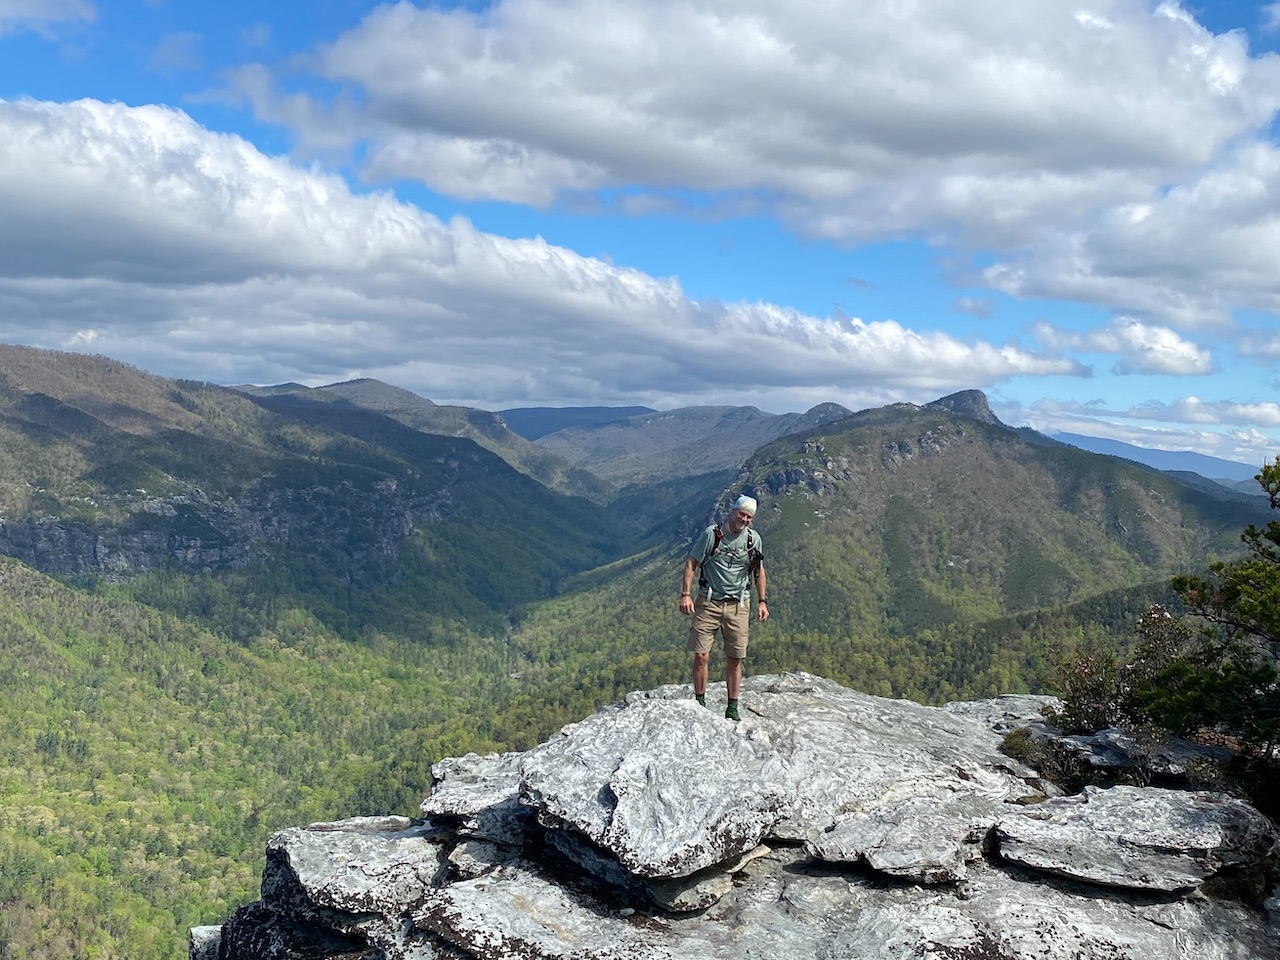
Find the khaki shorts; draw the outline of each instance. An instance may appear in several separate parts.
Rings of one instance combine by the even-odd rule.
[[[695,602],[695,609],[686,648],[693,653],[709,653],[713,644],[715,631],[719,630],[723,639],[725,656],[741,660],[746,656],[750,618],[750,600],[714,601],[700,596]]]

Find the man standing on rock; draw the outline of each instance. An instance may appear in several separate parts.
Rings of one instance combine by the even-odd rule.
[[[761,537],[750,527],[757,509],[757,500],[743,494],[738,498],[725,524],[710,526],[694,541],[684,566],[679,607],[681,614],[694,616],[688,639],[688,649],[693,653],[693,686],[697,701],[705,707],[709,656],[716,631],[721,633],[726,658],[725,673],[728,702],[725,717],[738,722],[742,661],[746,654],[750,621],[750,584],[754,580],[758,604],[757,620],[769,619]],[[696,602],[691,592],[695,573],[699,574]]]

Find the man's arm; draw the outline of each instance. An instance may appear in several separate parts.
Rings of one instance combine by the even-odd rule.
[[[693,612],[694,604],[691,594],[691,589],[694,574],[700,564],[696,557],[690,556],[686,560],[682,576],[681,593],[679,601],[679,608],[681,613],[687,615]]]
[[[767,620],[769,616],[767,602],[767,583],[763,560],[756,566],[755,577],[755,583],[758,602],[758,620],[762,621]]]

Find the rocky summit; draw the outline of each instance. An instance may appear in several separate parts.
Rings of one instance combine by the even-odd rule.
[[[631,694],[525,753],[451,758],[438,763],[420,818],[361,818],[283,830],[268,845],[261,900],[238,910],[224,925],[191,930],[192,960],[527,960],[532,957],[583,960],[863,960],[1151,960],[1161,958],[1260,960],[1280,957],[1280,915],[1213,895],[1230,877],[1259,876],[1278,844],[1271,822],[1247,804],[1224,794],[1143,787],[1092,788],[1068,797],[998,748],[1007,731],[1040,723],[1046,698],[1016,696],[936,707],[863,695],[809,674],[752,677],[744,683],[742,723],[735,724],[696,704],[687,685]]]

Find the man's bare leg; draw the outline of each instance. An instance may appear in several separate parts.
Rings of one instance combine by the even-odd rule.
[[[708,675],[709,653],[693,653],[693,685],[695,696],[705,697],[708,682]]]
[[[727,694],[727,699],[731,701],[739,700],[743,658],[726,657],[726,666],[725,670]]]

